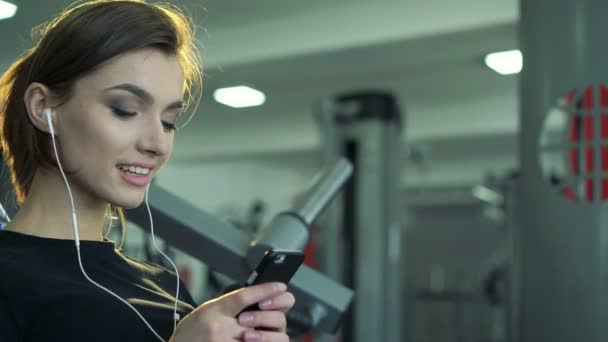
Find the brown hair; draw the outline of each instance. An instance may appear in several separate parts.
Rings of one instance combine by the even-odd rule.
[[[38,29],[41,38],[35,46],[27,51],[13,63],[0,79],[0,141],[4,157],[9,167],[18,205],[22,204],[27,195],[37,168],[42,165],[55,165],[50,154],[50,138],[48,134],[37,129],[29,119],[24,100],[25,91],[32,82],[44,83],[63,103],[72,95],[75,82],[93,71],[102,64],[126,52],[146,48],[154,48],[177,57],[184,71],[185,79],[186,105],[199,100],[202,89],[202,66],[194,40],[195,27],[189,17],[176,7],[169,5],[147,3],[143,0],[98,0],[78,4],[67,9],[56,18]],[[113,212],[117,212],[122,226],[122,242],[119,248],[124,244],[126,227],[123,209],[110,206],[109,211],[109,222],[112,227]]]

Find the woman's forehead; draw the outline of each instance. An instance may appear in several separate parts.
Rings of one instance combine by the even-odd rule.
[[[144,89],[155,97],[169,97],[173,100],[182,97],[184,81],[184,72],[176,56],[166,54],[160,51],[152,49],[146,49],[123,54],[103,65],[94,72],[82,79],[82,85],[90,87],[98,91],[110,88],[120,84],[132,84]]]

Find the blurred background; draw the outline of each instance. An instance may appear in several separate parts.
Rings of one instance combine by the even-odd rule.
[[[172,2],[185,9],[195,17],[205,72],[203,98],[192,120],[177,133],[174,154],[157,179],[156,184],[194,205],[253,235],[279,212],[290,208],[342,141],[333,139],[319,119],[322,101],[352,94],[382,94],[398,109],[392,120],[379,120],[396,129],[389,138],[385,134],[350,135],[350,141],[358,141],[391,153],[375,160],[373,151],[355,161],[355,173],[372,168],[366,175],[377,182],[355,191],[361,206],[391,203],[391,229],[369,225],[363,228],[384,237],[385,244],[374,252],[390,250],[394,265],[383,271],[398,279],[398,296],[382,299],[399,309],[392,317],[369,317],[372,331],[387,323],[401,328],[399,341],[424,342],[506,342],[509,311],[505,302],[514,217],[509,213],[519,173],[519,76],[522,56],[515,53],[514,70],[490,69],[488,54],[519,49],[519,2],[514,0],[312,0],[306,1],[284,0],[229,1],[225,0],[176,0]],[[52,18],[72,1],[8,0],[18,8],[13,16],[0,21],[0,70],[4,71],[24,50],[32,46],[31,28]],[[348,268],[365,275],[366,269],[348,262],[348,252],[336,256],[322,236],[333,228],[326,217],[315,224],[317,234],[308,252],[309,264],[356,291],[355,296],[365,293],[363,281],[348,276]],[[181,275],[198,303],[210,298],[220,290],[221,277],[211,273],[204,263],[172,246],[165,246],[179,261]],[[162,263],[150,248],[147,227],[128,229],[126,253]],[[304,341],[357,341],[356,319],[351,316],[335,336],[313,330],[293,338]],[[342,229],[341,247],[368,258],[360,231]],[[253,103],[222,103],[221,90],[243,85],[263,93],[227,95],[228,100],[253,98]],[[4,196],[4,205],[12,209],[10,197]],[[338,264],[328,259],[339,257],[347,260]],[[383,281],[370,277],[367,282]]]

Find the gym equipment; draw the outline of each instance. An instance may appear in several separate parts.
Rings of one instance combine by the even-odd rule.
[[[334,200],[320,222],[318,252],[321,269],[335,279],[340,279],[357,293],[351,310],[345,319],[341,340],[355,342],[379,341],[401,342],[405,308],[403,281],[405,269],[401,251],[404,216],[404,208],[401,200],[403,164],[405,156],[402,128],[402,117],[395,97],[388,92],[374,91],[370,92],[355,92],[328,98],[320,102],[316,112],[325,154],[325,161],[330,162],[340,158],[347,158],[353,163],[355,171],[344,192]]]
[[[519,223],[515,232],[516,271],[519,293],[517,300],[517,341],[526,342],[548,341],[555,342],[583,341],[588,342],[603,342],[608,340],[608,326],[604,320],[608,315],[608,298],[605,285],[608,281],[608,217],[604,206],[608,198],[608,169],[606,149],[606,118],[608,99],[605,35],[608,25],[605,19],[606,5],[605,1],[583,0],[579,1],[559,0],[520,0],[520,41],[525,65],[520,78],[520,140],[521,194],[516,213]],[[543,174],[539,154],[550,146],[539,146],[539,135],[543,130],[544,119],[557,105],[568,113],[567,129],[563,131],[561,146],[555,146],[556,156],[562,160],[562,177],[557,179]]]

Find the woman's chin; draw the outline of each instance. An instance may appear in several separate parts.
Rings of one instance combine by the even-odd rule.
[[[136,196],[132,196],[132,198],[125,198],[125,197],[118,199],[111,204],[115,206],[124,209],[133,209],[139,207],[144,201],[144,197],[143,195],[135,197]]]

